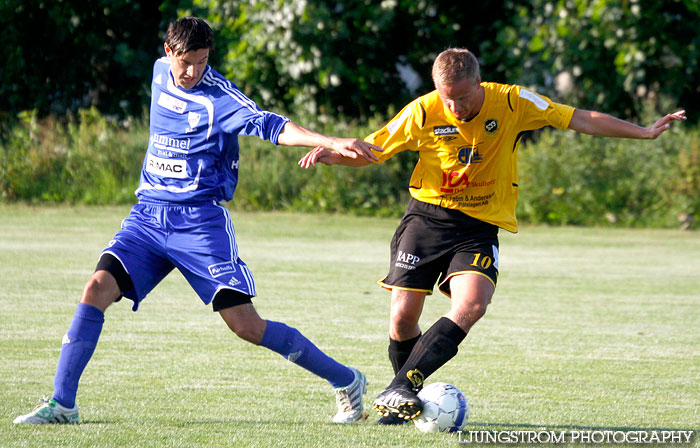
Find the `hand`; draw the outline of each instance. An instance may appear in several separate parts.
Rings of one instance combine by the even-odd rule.
[[[324,164],[329,166],[335,164],[334,156],[338,156],[339,155],[326,148],[319,146],[310,151],[299,160],[298,165],[303,168],[307,169],[314,166],[318,163]]]
[[[370,162],[379,160],[378,159],[371,150],[382,151],[384,150],[377,146],[358,139],[350,138],[340,138],[334,137],[332,149],[341,155],[347,158],[354,159],[361,157]]]
[[[670,123],[673,121],[684,121],[687,119],[685,115],[685,110],[681,110],[676,112],[672,114],[668,114],[658,120],[651,126],[647,128],[649,134],[648,139],[655,139],[664,132],[670,128]]]

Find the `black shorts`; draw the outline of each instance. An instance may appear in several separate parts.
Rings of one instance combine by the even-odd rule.
[[[498,227],[473,218],[457,210],[448,209],[412,199],[395,233],[391,243],[391,261],[389,274],[378,283],[389,290],[395,288],[432,293],[436,280],[440,291],[450,297],[449,279],[456,274],[471,273],[488,277],[496,286],[498,274]]]

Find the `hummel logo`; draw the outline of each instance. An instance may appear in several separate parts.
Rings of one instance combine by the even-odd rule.
[[[302,353],[301,349],[300,351],[294,352],[289,354],[287,358],[290,362],[295,362],[301,357]]]

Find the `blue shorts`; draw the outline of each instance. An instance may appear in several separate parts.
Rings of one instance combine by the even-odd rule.
[[[205,304],[209,304],[220,289],[229,289],[251,296],[256,296],[254,279],[247,265],[239,258],[233,224],[227,209],[217,204],[184,205],[168,203],[140,202],[133,207],[129,215],[122,223],[121,229],[114,237],[103,252],[111,254],[119,260],[130,277],[134,286],[132,291],[121,291],[124,296],[134,301],[133,310],[136,311],[141,300],[175,267],[180,271]]]

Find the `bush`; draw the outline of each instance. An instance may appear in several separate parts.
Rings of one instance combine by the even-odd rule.
[[[127,203],[136,201],[133,192],[137,186],[148,132],[144,120],[128,120],[118,123],[108,120],[94,108],[79,111],[78,117],[69,117],[62,122],[52,117],[40,121],[35,112],[20,113],[20,120],[7,134],[0,151],[0,197],[6,201],[83,203],[88,204]]]
[[[598,138],[570,132],[543,130],[536,139],[520,146],[520,199],[517,212],[521,222],[579,225],[605,225],[669,227],[696,227],[700,217],[700,130],[675,123],[672,129],[654,141]],[[120,123],[106,118],[93,109],[79,111],[79,116],[62,122],[52,118],[40,120],[32,113],[22,113],[20,123],[8,129],[0,154],[0,200],[6,202],[61,202],[95,204],[133,203],[148,137],[146,117]],[[407,188],[418,154],[407,151],[378,166],[356,168],[319,166],[310,170],[299,169],[297,162],[307,149],[278,147],[255,138],[241,137],[241,169],[238,187],[230,206],[237,209],[341,212],[385,216],[400,216],[409,200]],[[366,124],[322,123],[303,118],[294,121],[325,134],[363,138],[384,123],[378,118]]]
[[[670,227],[679,225],[679,221],[688,224],[700,217],[700,133],[696,130],[682,130],[678,126],[654,141],[607,139],[569,132],[545,130],[535,142],[520,147],[520,196],[518,215],[522,221],[537,223],[585,225],[608,225]]]
[[[241,169],[239,183],[232,205],[236,208],[269,210],[282,209],[302,211],[347,212],[367,215],[400,216],[409,198],[407,187],[418,154],[403,154],[379,166],[371,166],[360,169],[336,166],[332,167],[318,166],[310,170],[303,170],[297,166],[297,162],[309,148],[295,148],[275,147],[258,139],[245,137],[240,139],[241,153]],[[340,123],[333,125],[314,124],[302,119],[299,123],[329,135],[363,138],[384,124],[375,119],[370,125],[348,125]]]

